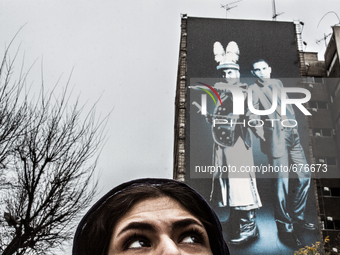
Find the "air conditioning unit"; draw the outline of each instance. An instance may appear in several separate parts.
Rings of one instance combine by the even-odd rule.
[[[324,187],[324,189],[323,187],[324,191],[329,191],[329,187]]]
[[[333,217],[329,216],[327,216],[327,220],[329,221],[333,221]]]
[[[313,84],[309,84],[309,87],[312,88],[313,88]]]
[[[332,135],[335,136],[336,134],[336,130],[334,129],[332,129]]]
[[[321,137],[320,136],[322,135],[318,132],[315,132],[315,136]]]
[[[317,112],[317,108],[312,108],[312,111]]]
[[[325,163],[325,159],[319,159],[319,161],[318,159],[319,163]]]

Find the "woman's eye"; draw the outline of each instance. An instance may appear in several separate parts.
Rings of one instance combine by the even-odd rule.
[[[140,239],[139,240],[135,240],[130,242],[126,247],[128,249],[133,249],[147,247],[151,247],[151,245],[148,241]]]
[[[199,243],[200,241],[201,240],[197,237],[192,235],[188,236],[187,236],[182,239],[181,243]]]

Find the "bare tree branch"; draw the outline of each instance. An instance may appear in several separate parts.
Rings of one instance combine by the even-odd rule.
[[[74,220],[80,212],[88,206],[96,191],[97,183],[94,179],[94,173],[100,151],[103,145],[107,117],[100,119],[95,116],[95,105],[86,113],[84,113],[84,106],[79,106],[79,97],[73,105],[70,103],[69,80],[60,96],[56,95],[55,88],[50,92],[45,92],[43,81],[42,81],[40,97],[34,101],[28,102],[28,95],[22,95],[26,74],[21,73],[17,82],[10,84],[14,63],[10,62],[6,65],[3,60],[0,70],[0,78],[4,85],[0,87],[0,161],[2,176],[0,172],[0,187],[10,186],[12,188],[0,190],[0,204],[4,219],[0,214],[0,249],[3,255],[16,254],[51,254],[54,248],[59,246],[65,241],[70,239],[74,228]]]

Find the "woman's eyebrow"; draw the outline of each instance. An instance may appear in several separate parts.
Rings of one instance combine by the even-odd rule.
[[[151,224],[142,222],[131,222],[126,226],[118,233],[117,237],[123,233],[124,232],[130,230],[140,230],[155,231],[155,229]]]
[[[184,228],[189,226],[192,225],[196,225],[203,228],[205,227],[198,221],[192,218],[186,218],[188,219],[184,219],[176,221],[172,224],[172,230],[180,228]]]

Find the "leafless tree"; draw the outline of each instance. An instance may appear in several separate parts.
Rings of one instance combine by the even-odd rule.
[[[11,79],[13,67],[17,54],[15,54],[13,60],[8,60],[8,48],[7,48],[2,59],[0,67],[0,190],[11,187],[12,183],[4,176],[4,170],[9,162],[9,159],[13,152],[14,143],[16,139],[23,131],[27,123],[27,115],[26,117],[27,109],[26,98],[19,99],[24,85],[24,74],[20,71],[19,78],[15,82],[11,83]]]
[[[81,211],[89,205],[95,193],[97,183],[94,177],[94,172],[100,150],[103,144],[105,124],[107,117],[100,119],[95,116],[95,105],[85,114],[83,106],[79,106],[79,99],[71,106],[68,90],[68,81],[59,97],[55,94],[55,89],[49,92],[44,92],[44,86],[41,84],[41,91],[38,99],[28,102],[27,95],[19,96],[22,87],[16,85],[10,86],[10,75],[13,70],[10,65],[5,77],[8,91],[12,91],[14,97],[8,96],[5,101],[9,107],[3,104],[0,91],[0,161],[4,179],[11,185],[10,189],[0,189],[0,207],[1,211],[0,232],[0,251],[3,255],[16,254],[52,254],[54,248],[58,247],[65,241],[71,239],[74,229],[74,220]],[[3,130],[7,130],[7,122],[3,121],[2,117],[12,120],[13,130],[8,137],[8,143],[2,143]]]

